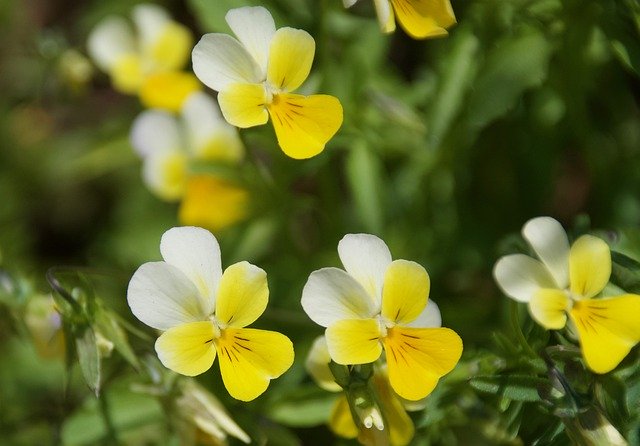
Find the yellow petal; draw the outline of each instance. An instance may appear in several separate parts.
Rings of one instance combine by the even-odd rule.
[[[342,106],[336,97],[325,95],[317,95],[307,96],[288,94],[278,94],[273,97],[273,101],[268,108],[271,115],[278,142],[282,150],[289,156],[296,159],[305,159],[316,155],[324,149],[325,145],[338,130],[342,124],[343,116]]]
[[[607,244],[602,240],[596,237],[588,235],[584,235],[574,242],[571,248],[569,259],[570,263],[570,285],[572,293],[584,297],[589,298],[594,296],[603,290],[609,280],[611,272],[611,259],[610,250]]]
[[[415,430],[413,423],[411,419],[404,408],[402,403],[392,390],[389,383],[388,376],[384,373],[376,373],[373,378],[373,382],[378,394],[385,417],[385,421],[388,429],[390,442],[392,446],[404,446],[408,444],[414,436]]]
[[[380,341],[381,336],[380,327],[378,321],[373,319],[356,319],[352,320],[341,320],[328,327],[325,334],[328,347],[332,360],[340,364],[361,364],[370,363],[377,360],[380,356],[382,352],[382,347]]]
[[[179,199],[183,194],[185,189],[187,178],[187,159],[184,153],[178,150],[167,150],[148,157],[143,164],[143,179],[150,190],[164,200],[171,201]]]
[[[231,328],[222,330],[222,335],[216,342],[221,372],[224,384],[231,396],[242,401],[249,401],[254,399],[264,392],[267,388],[271,379],[279,377],[292,365],[294,357],[293,346],[289,338],[277,332],[253,329],[236,329]]]
[[[602,299],[584,300],[575,302],[570,314],[578,332],[582,350],[587,366],[596,373],[606,373],[614,369],[640,340],[640,295],[623,295],[618,297]]]
[[[156,341],[155,348],[161,362],[168,368],[178,373],[189,376],[198,375],[208,370],[213,364],[216,354],[213,344],[214,336],[214,325],[208,321],[183,324],[165,331]]]
[[[385,274],[382,299],[382,315],[389,320],[399,324],[408,324],[417,318],[426,306],[430,287],[430,279],[425,269],[420,265],[414,262],[403,260],[396,260],[391,263],[387,269]]]
[[[178,217],[181,225],[203,227],[214,232],[218,232],[239,222],[248,215],[249,195],[246,190],[228,182],[209,175],[197,175],[190,177],[187,181],[185,193],[179,209]]]
[[[129,94],[136,94],[141,87],[144,77],[141,62],[139,57],[134,54],[126,54],[117,58],[111,68],[110,73],[111,78],[114,89],[122,93]]]
[[[247,84],[235,83],[221,91],[218,96],[218,101],[223,115],[229,124],[242,128],[246,128],[264,124],[268,121],[268,115],[266,107],[267,99],[264,87],[260,84]]]
[[[350,439],[358,437],[358,429],[353,419],[346,396],[343,393],[336,401],[331,413],[329,421],[329,427],[335,434],[341,437]]]
[[[384,342],[390,382],[395,392],[403,398],[414,401],[426,397],[435,387],[440,377],[451,371],[457,363],[462,353],[462,339],[453,331],[446,328],[409,328],[397,326],[388,330],[388,334]]]
[[[264,311],[267,305],[269,293],[266,274],[264,270],[243,260],[228,267],[223,274],[218,287],[215,315],[218,321],[227,326],[236,327],[244,327],[254,322]]]
[[[187,27],[175,22],[168,22],[164,27],[153,44],[146,49],[145,56],[149,58],[155,70],[169,71],[181,69],[187,61],[193,47],[193,38]]]
[[[404,30],[411,36],[418,39],[443,36],[448,34],[446,29],[456,23],[455,16],[449,0],[391,0],[397,19]]]
[[[198,80],[193,74],[185,72],[164,72],[151,75],[145,78],[139,92],[139,96],[142,103],[145,107],[162,109],[174,112],[178,112],[187,98],[193,93],[201,90],[202,86]]]
[[[564,327],[567,319],[566,312],[569,303],[569,299],[565,292],[561,290],[551,289],[539,289],[532,297],[529,303],[529,309],[532,316],[540,325],[547,329],[560,329]]]
[[[305,81],[309,74],[313,61],[315,49],[315,41],[306,31],[285,27],[277,30],[271,41],[267,73],[267,80],[270,85],[283,92],[289,92],[295,90]]]

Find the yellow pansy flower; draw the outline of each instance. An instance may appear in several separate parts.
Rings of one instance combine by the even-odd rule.
[[[293,93],[308,77],[314,57],[315,47],[314,39],[305,31],[286,27],[276,30],[274,21],[270,13],[263,7],[244,7],[230,10],[225,19],[238,39],[225,34],[215,33],[204,35],[194,48],[192,55],[194,73],[203,83],[219,93],[218,100],[225,119],[234,126],[245,128],[266,124],[270,114],[280,148],[289,156],[298,159],[309,158],[321,152],[330,138],[334,135],[342,124],[343,114],[340,102],[334,97],[326,95],[305,96]]]
[[[462,354],[462,340],[453,330],[439,327],[439,313],[435,307],[427,304],[430,285],[429,276],[422,266],[414,262],[403,260],[392,261],[388,247],[380,238],[367,234],[348,234],[339,242],[338,252],[345,269],[325,268],[312,273],[303,289],[302,304],[305,311],[313,321],[327,328],[325,332],[330,356],[336,363],[348,365],[371,363],[377,360],[385,349],[390,383],[395,392],[403,398],[414,401],[424,398],[434,389],[439,379],[454,368]]]
[[[347,398],[344,393],[338,397],[333,407],[329,421],[329,426],[335,434],[345,438],[359,438],[363,444],[385,444],[389,443],[393,446],[405,446],[412,440],[415,428],[402,403],[390,387],[386,367],[375,367],[372,379],[383,415],[379,413],[374,409],[363,416],[364,431],[359,431],[352,414]],[[318,385],[326,390],[334,392],[341,392],[341,388],[334,380],[329,365],[331,359],[325,337],[321,336],[315,340],[305,362],[306,369]],[[378,436],[382,436],[383,442],[375,441]],[[386,420],[386,425],[382,419]]]
[[[494,276],[502,291],[515,300],[528,303],[529,310],[534,320],[547,329],[563,329],[569,320],[577,332],[585,362],[590,369],[597,373],[606,373],[614,369],[640,340],[640,296],[631,294],[593,299],[600,294],[608,282],[611,272],[611,258],[609,246],[602,240],[590,235],[580,236],[570,248],[567,236],[560,223],[549,217],[539,217],[528,221],[521,232],[540,260],[521,254],[508,255],[499,259],[494,268]]]
[[[385,34],[395,31],[395,18],[410,37],[422,39],[444,36],[448,34],[447,29],[457,22],[449,0],[373,0],[381,29]],[[354,5],[359,0],[343,0],[344,6],[348,8]]]
[[[90,33],[87,45],[89,54],[100,69],[109,74],[115,89],[126,94],[138,94],[143,104],[148,107],[167,109],[173,111],[179,110],[184,100],[193,92],[201,89],[201,85],[193,74],[180,71],[188,60],[193,38],[189,30],[184,26],[172,20],[166,11],[159,6],[150,4],[141,4],[133,7],[132,18],[136,33],[124,18],[113,16],[105,17]]]
[[[220,250],[216,238],[208,231],[195,227],[176,227],[165,232],[161,239],[160,250],[164,261],[144,263],[133,275],[128,286],[127,300],[133,314],[144,323],[163,332],[154,345],[159,358],[166,367],[178,373],[189,376],[198,375],[210,369],[217,355],[224,385],[232,397],[245,401],[253,400],[266,390],[270,381],[284,373],[293,363],[294,353],[291,341],[279,332],[248,328],[265,310],[269,295],[266,274],[262,269],[247,262],[239,262],[228,267],[222,272]]]

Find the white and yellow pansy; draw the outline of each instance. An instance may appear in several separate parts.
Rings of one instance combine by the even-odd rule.
[[[390,383],[395,392],[403,398],[414,401],[424,398],[434,389],[439,379],[454,368],[462,354],[462,341],[454,331],[440,327],[440,313],[434,304],[427,305],[430,283],[429,276],[423,267],[414,262],[403,260],[392,261],[388,247],[380,238],[367,234],[348,234],[339,242],[338,252],[345,269],[333,268],[324,268],[311,274],[303,290],[302,305],[305,311],[313,321],[326,328],[325,333],[330,356],[336,363],[348,365],[371,363],[379,359],[385,349]]]
[[[133,275],[128,286],[127,299],[133,314],[144,323],[163,332],[154,345],[162,363],[168,368],[178,373],[189,376],[198,375],[210,369],[217,355],[224,384],[232,397],[245,401],[253,400],[266,390],[271,380],[283,374],[293,363],[294,353],[291,341],[279,332],[248,328],[266,309],[269,293],[266,274],[262,269],[247,262],[234,263],[222,272],[220,248],[216,239],[209,231],[195,227],[176,227],[165,232],[161,239],[160,250],[164,261],[144,263]]]
[[[193,92],[202,88],[193,74],[181,71],[188,59],[194,37],[186,27],[172,20],[166,11],[158,5],[140,4],[133,8],[132,15],[135,31],[126,19],[116,16],[106,17],[96,25],[89,35],[87,45],[89,54],[100,69],[109,74],[115,89],[126,94],[138,94],[143,104],[148,107],[167,109],[173,111],[179,110],[184,100]]]
[[[396,29],[395,19],[412,38],[421,39],[444,36],[448,34],[447,29],[457,22],[449,0],[373,0],[381,29],[385,33],[391,33]],[[359,0],[343,0],[344,6],[348,8],[354,5]]]
[[[214,100],[205,93],[195,92],[184,102],[180,118],[161,110],[146,110],[137,117],[132,127],[130,138],[133,147],[143,160],[143,179],[148,188],[159,197],[168,201],[181,200],[179,219],[182,224],[201,226],[217,231],[238,222],[246,216],[248,205],[248,191],[226,180],[207,174],[192,174],[189,166],[192,161],[202,160],[233,164],[239,163],[244,155],[244,148],[235,129],[224,121]]]
[[[583,235],[570,246],[567,236],[560,223],[549,217],[539,217],[529,221],[523,226],[522,234],[540,260],[521,254],[514,254],[500,258],[494,268],[494,276],[497,283],[505,294],[518,301],[527,303],[531,315],[539,324],[548,329],[563,329],[569,320],[578,336],[586,365],[595,373],[606,373],[614,369],[640,340],[640,296],[629,294],[613,297],[594,298],[603,291],[609,280],[611,272],[611,258],[609,246],[602,240],[590,235]]]
[[[414,436],[415,428],[402,403],[390,387],[386,367],[375,367],[372,379],[382,414],[374,410],[369,414],[363,414],[363,422],[365,429],[360,432],[353,418],[346,394],[342,393],[336,400],[329,419],[329,426],[335,434],[345,438],[359,438],[363,440],[363,444],[387,444],[387,442],[393,446],[406,446]],[[306,369],[320,387],[331,392],[341,392],[341,388],[335,381],[329,367],[331,359],[325,337],[320,335],[314,342],[305,362]],[[384,437],[382,442],[366,442],[367,438],[380,436]]]
[[[314,57],[315,49],[314,39],[305,31],[286,27],[276,30],[274,21],[270,13],[263,7],[244,7],[230,10],[225,19],[237,38],[226,34],[214,33],[204,35],[194,48],[192,55],[194,73],[203,83],[219,93],[218,100],[225,119],[234,126],[246,128],[264,124],[271,118],[280,147],[288,156],[298,159],[308,158],[320,153],[342,124],[343,114],[341,105],[337,98],[327,95],[315,95],[305,96],[293,93],[308,77]]]

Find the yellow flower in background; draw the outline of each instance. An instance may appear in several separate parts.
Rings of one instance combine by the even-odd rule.
[[[586,364],[595,373],[606,373],[614,369],[640,340],[640,296],[631,294],[593,299],[605,289],[611,273],[611,258],[609,246],[602,240],[590,235],[580,236],[570,248],[567,236],[560,223],[549,217],[539,217],[529,221],[523,226],[522,234],[540,260],[521,254],[508,255],[499,259],[494,268],[494,278],[504,293],[515,300],[528,303],[529,310],[534,320],[547,329],[562,329],[570,321],[577,333]]]
[[[305,311],[313,321],[327,328],[325,332],[330,356],[336,363],[348,365],[371,363],[377,360],[385,349],[390,383],[395,392],[403,398],[414,401],[424,398],[434,389],[439,379],[454,368],[462,354],[462,340],[453,330],[439,327],[441,322],[439,311],[433,303],[427,305],[430,283],[429,276],[422,266],[414,262],[399,260],[392,261],[389,249],[383,241],[376,236],[365,234],[348,234],[339,242],[338,252],[345,269],[325,268],[312,273],[303,289],[302,304]]]
[[[374,387],[378,395],[380,408],[384,414],[379,414],[374,410],[369,414],[364,414],[365,431],[360,432],[353,418],[346,395],[344,393],[339,396],[335,403],[330,416],[329,426],[335,434],[345,438],[358,438],[364,444],[384,444],[388,442],[393,446],[406,446],[414,436],[415,428],[402,403],[390,387],[387,373],[385,367],[376,367],[372,378]],[[321,336],[315,340],[305,362],[306,368],[317,384],[324,389],[333,392],[341,392],[341,388],[335,381],[331,372],[329,365],[331,359],[325,337]],[[378,436],[382,436],[383,442],[375,441]],[[382,420],[386,420],[386,426]]]
[[[308,77],[314,57],[315,47],[314,39],[305,31],[286,27],[276,30],[273,18],[264,7],[244,7],[230,10],[225,18],[237,38],[217,33],[204,35],[194,48],[192,56],[194,72],[203,83],[219,93],[218,100],[225,119],[234,126],[246,128],[264,124],[271,118],[280,147],[290,157],[300,159],[312,157],[321,152],[329,140],[341,126],[343,117],[342,108],[337,98],[326,95],[315,95],[307,96],[292,94]]]
[[[180,109],[184,100],[193,92],[201,89],[201,85],[193,74],[181,71],[188,59],[192,45],[193,37],[186,27],[172,20],[166,11],[158,5],[141,4],[134,7],[132,13],[132,20],[135,25],[135,32],[125,19],[117,16],[109,16],[96,25],[89,36],[87,45],[89,53],[99,68],[110,75],[114,89],[126,94],[138,94],[143,104],[148,107],[165,109],[176,111]]]
[[[271,380],[283,374],[293,363],[294,353],[291,341],[278,332],[248,328],[266,309],[269,294],[266,273],[261,269],[247,262],[241,262],[231,265],[222,273],[220,249],[217,240],[210,232],[198,227],[177,227],[169,230],[162,236],[160,250],[164,261],[145,263],[135,272],[129,283],[127,299],[132,312],[142,322],[163,332],[156,342],[155,347],[159,358],[166,367],[178,373],[189,376],[199,375],[210,368],[217,356],[224,385],[232,397],[245,401],[253,400],[266,390]]]
[[[34,295],[29,301],[26,306],[24,320],[32,339],[37,352],[41,357],[51,359],[57,358],[62,359],[65,354],[66,348],[61,316],[56,309],[53,297],[49,295]]]
[[[440,37],[448,34],[447,29],[457,22],[449,0],[373,0],[381,29],[385,34],[395,31],[395,19],[410,36],[417,39]],[[343,0],[344,6],[348,8],[354,5],[359,0]]]
[[[168,201],[181,200],[179,219],[182,224],[201,226],[217,231],[234,224],[246,217],[249,203],[249,196],[246,190],[228,181],[209,174],[191,174],[189,166],[190,162],[199,160],[225,163],[234,165],[240,162],[244,155],[244,148],[235,129],[223,120],[214,100],[203,92],[195,92],[185,101],[179,118],[160,110],[146,110],[137,117],[132,127],[130,139],[133,147],[143,160],[143,179],[148,188],[159,197]]]

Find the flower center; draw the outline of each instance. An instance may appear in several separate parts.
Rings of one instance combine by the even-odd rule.
[[[220,338],[222,334],[222,330],[223,330],[227,327],[219,321],[218,321],[216,317],[213,314],[209,316],[209,319],[212,323],[214,331],[213,338],[216,339]]]

